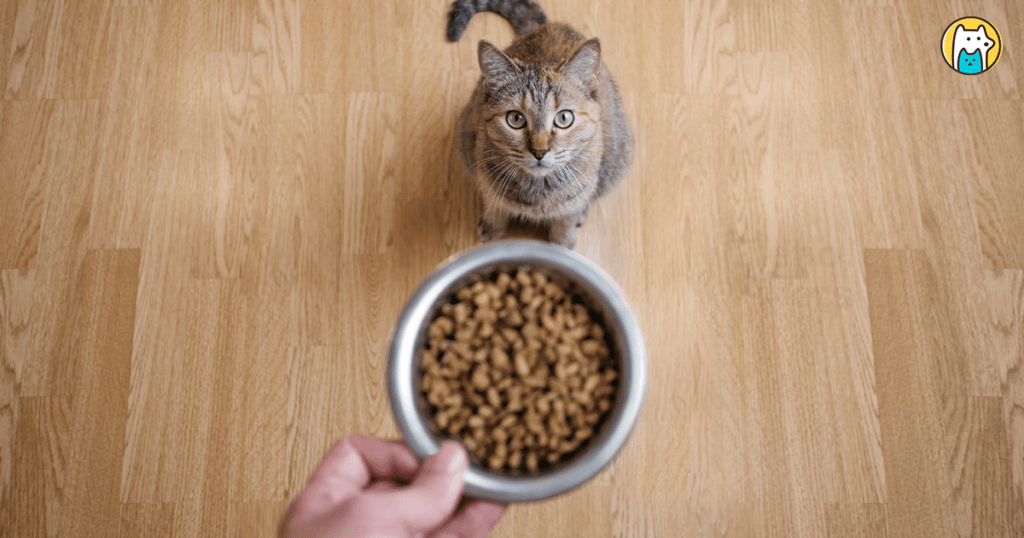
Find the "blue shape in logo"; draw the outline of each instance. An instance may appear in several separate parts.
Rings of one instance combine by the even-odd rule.
[[[958,71],[965,74],[976,74],[981,73],[984,69],[983,64],[982,50],[976,50],[972,53],[969,53],[965,50],[961,50],[958,60]]]

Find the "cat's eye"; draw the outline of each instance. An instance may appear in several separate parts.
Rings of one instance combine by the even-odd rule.
[[[574,121],[574,115],[572,111],[566,110],[562,110],[556,114],[554,121],[554,125],[559,128],[565,129],[571,126]]]
[[[511,111],[506,114],[506,121],[511,128],[516,129],[520,129],[524,127],[526,123],[525,116],[521,112],[517,111]]]

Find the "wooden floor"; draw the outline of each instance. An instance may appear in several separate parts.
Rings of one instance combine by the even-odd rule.
[[[594,209],[576,248],[619,280],[637,311],[648,343],[651,376],[643,416],[627,448],[599,478],[554,501],[512,507],[492,537],[1024,537],[1024,155],[1024,5],[1014,0],[686,0],[541,0],[549,15],[601,38],[606,62],[618,80],[638,146],[627,181]],[[477,79],[476,42],[483,37],[505,47],[513,38],[509,24],[493,14],[477,16],[457,45],[443,40],[448,1],[248,0],[8,0],[0,9],[0,537],[119,537],[270,536],[328,446],[348,433],[397,438],[383,383],[387,333],[411,290],[443,259],[476,244],[475,223],[482,206],[455,156],[452,129]],[[967,14],[984,17],[1009,41],[993,71],[967,78],[944,66],[938,43],[947,24]]]

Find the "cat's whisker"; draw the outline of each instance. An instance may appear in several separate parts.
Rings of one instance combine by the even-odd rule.
[[[577,181],[580,189],[580,195],[583,195],[586,191],[586,184],[582,178],[583,172],[573,166],[573,170],[575,170],[575,173],[578,173],[580,177]],[[591,201],[588,196],[588,202]]]
[[[573,167],[571,163],[567,163],[563,169],[567,171],[571,175],[572,183],[575,192],[574,197],[579,196],[584,190],[585,186],[581,179],[577,175],[578,172],[581,176],[583,173]]]
[[[493,171],[497,172],[497,177],[494,177],[494,182],[498,184],[494,188],[494,193],[491,198],[491,202],[488,204],[487,213],[489,213],[499,197],[503,197],[504,190],[509,186],[514,176],[514,165],[506,162]],[[499,214],[502,204],[498,204]]]
[[[499,158],[503,157],[503,152],[496,149],[489,149],[481,152],[480,159],[495,158]]]
[[[480,159],[473,164],[474,167],[480,166],[480,165],[495,161],[499,161],[502,160],[502,156],[495,156],[493,157],[489,157]]]
[[[514,167],[510,167],[507,173],[508,174],[506,179],[503,183],[502,189],[497,195],[503,199],[504,199],[504,196],[510,186],[516,177],[516,173]],[[499,215],[500,217],[501,208],[505,206],[502,203],[499,207]]]
[[[484,215],[490,214],[492,208],[496,200],[497,196],[497,187],[493,187],[492,183],[492,188],[494,193],[491,197],[490,204],[489,202]],[[500,175],[496,178],[494,178],[495,182],[500,182]],[[487,177],[489,178],[493,177],[488,172]]]
[[[503,197],[505,192],[510,185],[515,176],[515,166],[509,163],[505,163],[501,169],[497,182],[498,184],[495,191],[497,196]]]

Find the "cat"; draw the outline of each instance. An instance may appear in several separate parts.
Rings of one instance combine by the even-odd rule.
[[[974,74],[981,73],[983,69],[982,62],[982,54],[980,50],[976,50],[973,54],[968,54],[966,50],[962,50],[960,54],[957,70],[966,74]]]
[[[996,44],[988,36],[984,26],[980,26],[975,30],[968,30],[960,23],[954,32],[953,49],[953,57],[956,69],[962,73],[977,74],[987,69],[988,65],[987,59],[988,51]]]
[[[587,39],[566,24],[550,23],[540,6],[532,0],[455,0],[450,13],[447,38],[457,42],[473,15],[483,10],[498,13],[510,21],[517,37],[504,52],[485,40],[478,44],[478,60],[482,77],[458,120],[457,145],[462,162],[483,197],[485,209],[478,223],[478,234],[484,242],[504,237],[511,218],[549,224],[549,241],[572,249],[594,201],[611,191],[625,176],[633,157],[633,137],[623,110],[616,83],[601,60],[601,44],[597,38]]]

